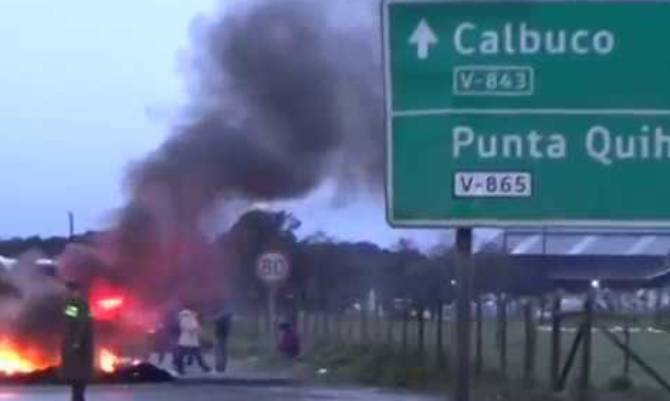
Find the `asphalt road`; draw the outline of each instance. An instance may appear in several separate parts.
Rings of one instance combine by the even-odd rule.
[[[395,393],[377,390],[345,388],[291,387],[242,387],[207,385],[167,385],[115,386],[92,387],[87,396],[87,401],[248,401],[252,400],[257,401],[435,401],[444,399],[436,397],[428,397],[407,393]],[[11,388],[0,388],[0,401],[9,400],[34,401],[69,401],[69,394],[67,388],[61,387],[13,387]]]

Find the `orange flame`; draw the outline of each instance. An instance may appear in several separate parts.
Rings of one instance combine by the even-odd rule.
[[[104,348],[100,350],[99,357],[99,366],[102,371],[106,373],[113,373],[118,365],[119,359],[113,352]]]
[[[27,349],[22,347],[7,339],[0,339],[0,373],[9,376],[17,374],[24,374],[33,372],[39,369],[43,369],[49,366],[49,362],[37,356],[37,354]]]
[[[11,376],[22,374],[28,374],[57,365],[57,359],[47,357],[40,351],[35,348],[23,345],[12,339],[0,337],[0,375]],[[113,373],[123,361],[112,351],[106,348],[102,348],[98,351],[96,364],[97,368],[106,373]]]
[[[11,349],[0,349],[0,372],[1,372],[7,375],[13,375],[17,373],[29,373],[36,370],[35,365],[30,361],[24,358],[17,352]]]

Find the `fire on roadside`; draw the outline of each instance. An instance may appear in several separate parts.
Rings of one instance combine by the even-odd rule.
[[[102,348],[99,353],[98,360],[98,366],[102,372],[107,373],[113,373],[116,369],[119,363],[119,357],[110,350],[105,348]]]
[[[55,361],[51,360],[43,355],[27,346],[18,343],[8,338],[0,338],[0,374],[7,376],[12,376],[18,374],[27,374],[53,366]]]
[[[11,376],[23,374],[27,374],[57,366],[57,360],[44,357],[27,347],[5,338],[0,339],[0,375]],[[112,350],[105,348],[101,348],[96,359],[96,368],[105,373],[112,373],[118,368],[121,363],[121,359]]]
[[[122,357],[115,351],[118,345],[110,345],[115,343],[114,338],[127,338],[137,330],[128,325],[128,317],[132,317],[133,299],[125,290],[107,281],[99,280],[92,285],[89,298],[91,310],[96,326],[95,330],[100,332],[100,338],[95,350],[94,368],[101,373],[113,373],[123,367],[141,364],[141,360]],[[0,333],[0,378],[26,375],[60,366],[59,349],[56,343],[48,346],[39,340],[33,340],[6,333]]]

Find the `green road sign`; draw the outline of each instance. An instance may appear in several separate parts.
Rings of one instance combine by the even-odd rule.
[[[479,1],[407,1],[387,1],[384,6],[384,29],[388,130],[388,211],[390,223],[401,226],[442,225],[480,226],[525,225],[635,226],[670,226],[670,49],[666,39],[670,34],[670,2],[644,1],[621,2]]]

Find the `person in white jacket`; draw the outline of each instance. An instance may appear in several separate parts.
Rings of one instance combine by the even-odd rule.
[[[200,338],[201,330],[196,313],[190,309],[186,308],[179,312],[178,320],[180,331],[175,358],[175,368],[180,375],[184,375],[184,362],[185,358],[190,357],[194,358],[197,363],[204,372],[210,372],[211,368],[204,361],[200,344]]]

